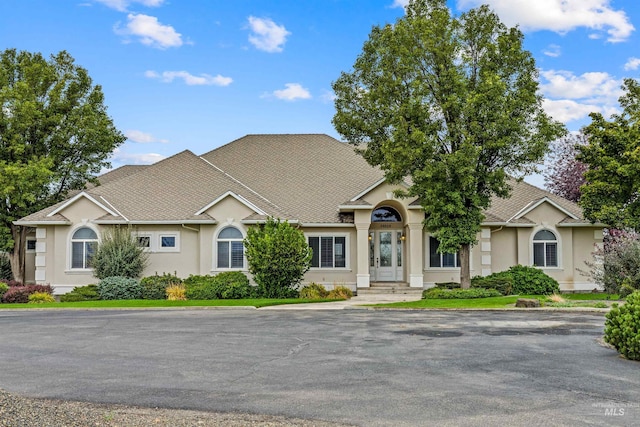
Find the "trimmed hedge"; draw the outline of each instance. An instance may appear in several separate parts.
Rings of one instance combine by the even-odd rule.
[[[500,272],[485,277],[477,276],[471,279],[471,288],[497,289],[502,295],[510,295],[513,291],[513,284],[514,280],[509,272]]]
[[[183,281],[186,291],[185,290],[186,297],[190,300],[236,299],[248,298],[256,296],[256,291],[249,283],[249,279],[242,272],[234,271],[220,273],[214,276],[208,275],[192,275]]]
[[[162,300],[167,299],[166,290],[169,286],[181,284],[182,280],[175,275],[165,273],[161,276],[157,275],[145,277],[141,279],[140,284],[142,288],[142,298],[149,300]]]
[[[137,280],[120,276],[103,278],[98,285],[98,292],[102,300],[122,300],[141,299],[142,295],[142,288],[140,284]]]
[[[606,316],[604,335],[604,340],[608,343],[615,347],[618,352],[628,359],[633,360],[640,360],[640,291],[636,291],[627,296],[625,305],[620,306],[614,305]]]
[[[74,288],[73,290],[65,294],[60,296],[60,302],[68,302],[91,301],[100,300],[100,296],[99,294],[97,285],[92,284],[88,285]]]
[[[473,288],[469,289],[448,289],[436,287],[430,289],[424,290],[422,294],[422,299],[470,299],[503,296],[500,292],[494,289]]]

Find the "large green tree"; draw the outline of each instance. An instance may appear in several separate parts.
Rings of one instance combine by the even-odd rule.
[[[440,241],[439,251],[460,253],[461,281],[463,288],[470,285],[469,255],[493,194],[504,198],[509,195],[508,174],[521,176],[533,170],[548,149],[549,142],[564,134],[564,127],[547,116],[541,106],[535,62],[530,53],[523,48],[523,34],[516,28],[507,28],[487,6],[481,6],[457,17],[447,8],[445,0],[413,0],[408,4],[405,15],[394,24],[373,28],[351,72],[343,72],[334,84],[336,113],[332,121],[337,131],[350,143],[362,147],[358,150],[370,164],[381,166],[389,182],[397,182],[406,177],[411,177],[409,190],[397,193],[407,197],[418,197],[425,212],[424,226]]]
[[[591,113],[592,123],[583,129],[589,143],[578,147],[580,152],[578,159],[589,166],[585,174],[586,184],[581,187],[582,196],[580,202],[586,218],[594,222],[600,222],[618,228],[632,228],[640,231],[640,84],[634,79],[625,79],[623,86],[625,93],[619,100],[623,110],[620,114],[613,115],[608,122],[600,113]]]
[[[93,84],[87,70],[75,64],[73,59],[65,50],[47,59],[40,54],[8,49],[0,53],[0,250],[8,251],[14,277],[21,282],[24,278],[24,251],[28,227],[14,225],[14,221],[64,199],[70,190],[80,189],[104,167],[109,165],[107,158],[126,138],[115,127],[107,112],[101,87]]]

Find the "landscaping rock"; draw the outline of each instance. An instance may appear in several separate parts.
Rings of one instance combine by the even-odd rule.
[[[516,302],[515,307],[524,308],[531,308],[540,307],[540,301],[537,299],[518,298]]]

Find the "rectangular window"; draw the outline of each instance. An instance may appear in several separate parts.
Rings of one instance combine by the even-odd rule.
[[[229,242],[218,242],[217,259],[218,257],[217,264],[218,268],[229,268]]]
[[[545,266],[545,252],[544,243],[535,243],[533,244],[534,254],[534,266],[543,267]]]
[[[84,242],[72,242],[72,253],[71,268],[77,269],[84,268]]]
[[[159,252],[180,252],[180,237],[179,233],[159,232],[157,235],[156,243],[157,245],[154,249]]]
[[[244,268],[243,241],[231,241],[231,268]]]
[[[548,267],[556,267],[558,266],[557,259],[558,261],[557,250],[557,244],[555,243],[546,243],[546,251],[545,255],[546,265]]]
[[[137,237],[138,245],[139,247],[147,249],[150,249],[151,245],[151,237],[149,236],[139,236]]]
[[[27,240],[26,243],[26,250],[29,251],[35,251],[36,247],[36,240]]]
[[[164,248],[175,248],[176,244],[175,237],[173,236],[161,236],[161,247]]]
[[[429,266],[432,268],[456,268],[460,266],[460,263],[458,253],[438,253],[439,242],[435,237],[430,236],[429,241]]]
[[[308,238],[308,243],[313,252],[312,255],[311,266],[315,268],[346,268],[346,237],[342,236],[321,236],[319,237],[313,236]]]

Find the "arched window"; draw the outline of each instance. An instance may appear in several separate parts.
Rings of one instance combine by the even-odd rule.
[[[533,262],[534,266],[543,267],[558,267],[558,243],[556,235],[552,232],[548,230],[540,230],[533,236]]]
[[[372,222],[402,222],[402,218],[400,214],[394,209],[390,207],[379,207],[373,211],[371,219]]]
[[[232,226],[228,226],[219,232],[217,240],[217,269],[224,269],[230,268],[234,269],[240,269],[244,268],[244,255],[243,236],[239,229]]]
[[[83,227],[76,230],[73,235],[71,241],[71,269],[87,269],[91,267],[90,263],[98,244],[98,238],[95,231],[87,227]]]

